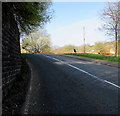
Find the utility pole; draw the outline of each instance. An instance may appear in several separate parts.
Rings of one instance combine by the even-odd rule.
[[[83,33],[84,45],[84,54],[85,52],[85,27],[83,27]]]

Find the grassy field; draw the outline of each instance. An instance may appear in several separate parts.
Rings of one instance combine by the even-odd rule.
[[[120,62],[120,56],[114,57],[116,56],[108,55],[95,54],[81,53],[65,53],[65,55],[71,55],[80,56],[92,58],[104,60],[116,62]]]

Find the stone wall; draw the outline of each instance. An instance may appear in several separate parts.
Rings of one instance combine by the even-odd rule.
[[[12,81],[16,79],[17,75],[18,75],[20,74],[21,62],[20,45],[20,42],[19,37],[20,39],[19,35],[20,36],[17,24],[15,20],[14,16],[12,12],[11,6],[10,5],[12,4],[8,3],[2,3],[2,84],[3,92],[3,96],[6,96],[8,90],[10,85],[11,85]]]

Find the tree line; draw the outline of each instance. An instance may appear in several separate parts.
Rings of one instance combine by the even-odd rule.
[[[93,45],[85,44],[85,53],[94,53],[92,54],[107,53],[113,55],[115,54],[115,50],[114,45],[115,47],[115,41],[111,42],[95,42],[95,44]],[[76,53],[84,53],[84,45],[78,46],[70,45],[66,45],[62,47],[61,47],[54,49],[56,48],[52,49],[52,53],[58,54],[69,53],[74,53],[74,49],[76,49]],[[120,46],[120,42],[119,40],[119,44]]]
[[[21,45],[22,49],[23,49],[28,53],[49,53],[51,49],[51,43],[50,38],[48,33],[47,35],[47,31],[43,29],[41,29],[41,30],[33,32],[28,35],[26,35],[24,39],[22,41],[22,47]]]
[[[76,53],[84,53],[84,45],[79,46],[71,45],[64,45],[66,46],[56,48],[52,47],[52,45],[50,41],[50,38],[48,37],[49,38],[45,37],[46,38],[42,37],[44,38],[39,38],[37,41],[37,39],[33,41],[33,39],[31,42],[31,38],[29,39],[27,38],[23,40],[22,49],[26,50],[23,52],[26,53],[50,53],[57,54],[70,53],[74,53],[74,49],[76,49]],[[98,54],[101,53],[101,54],[103,53],[107,53],[113,55],[115,54],[115,47],[114,47],[116,42],[114,41],[112,42],[95,42],[95,44],[93,45],[85,44],[85,52],[88,53]],[[118,42],[119,44],[120,46],[120,41]],[[37,42],[38,41],[40,42]],[[40,47],[37,47],[38,46]]]
[[[26,23],[25,27],[24,24],[19,18],[21,27],[24,27],[23,30],[26,30],[24,31],[30,34],[28,35],[23,39],[22,44],[22,48],[29,52],[39,53],[50,52],[52,48],[51,47],[50,35],[49,37],[46,31],[41,30],[38,32],[33,31],[36,28],[34,27],[40,26],[41,23],[37,23],[40,22],[45,22],[49,20],[50,18],[50,16],[48,16],[47,12],[41,14],[43,17],[46,16],[44,20],[43,21],[41,17],[40,19],[38,15],[33,16],[33,12],[31,12],[31,11],[30,6],[29,8],[31,13],[33,18],[30,18],[32,19],[28,22],[24,22]],[[108,2],[103,10],[103,11],[100,16],[103,22],[102,28],[99,28],[104,31],[105,31],[106,35],[109,35],[110,38],[113,38],[114,44],[112,46],[115,52],[115,56],[118,56],[116,55],[120,54],[119,47],[120,46],[119,41],[120,33],[119,35],[120,29],[118,28],[120,28],[119,24],[120,20],[120,2]],[[34,9],[35,8],[35,14],[39,13],[37,12],[42,12],[42,10],[46,10],[50,4],[46,3],[34,3],[33,6],[35,7],[31,7],[32,8]],[[105,43],[103,42],[96,42],[93,48],[95,49],[92,49],[97,51],[95,52],[109,52],[105,50],[109,48],[107,47],[105,47]],[[58,49],[56,50],[58,51],[65,52],[70,50],[70,49],[72,50],[77,47],[73,46],[65,46]],[[92,48],[91,46],[86,44],[86,52],[89,52],[89,49]],[[79,47],[80,51],[83,51],[83,46]],[[33,19],[34,18],[35,18],[35,23]],[[39,6],[40,4],[41,8],[37,6]],[[31,4],[27,4],[29,5],[31,6]],[[32,29],[33,32],[31,32]],[[65,47],[66,49],[66,50],[64,49]],[[32,24],[33,22],[33,26]],[[21,12],[20,13],[21,15]],[[29,15],[29,12],[28,13]]]
[[[103,20],[103,27],[102,29],[107,33],[105,34],[110,36],[109,37],[113,38],[115,42],[115,46],[114,44],[115,50],[115,56],[120,55],[120,47],[119,43],[120,37],[120,2],[118,1],[114,2],[107,2],[105,7],[101,15],[101,19]]]

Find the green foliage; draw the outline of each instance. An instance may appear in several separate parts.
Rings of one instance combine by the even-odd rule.
[[[37,29],[37,27],[41,26],[41,28],[44,24],[45,23],[51,19],[51,15],[50,10],[48,13],[48,9],[51,4],[51,2],[12,2],[10,3],[5,3],[2,5],[9,5],[10,8],[15,17],[16,20],[19,26],[21,32],[26,32],[27,34],[31,32],[31,30],[33,30]]]
[[[37,45],[40,47],[38,48],[40,53],[49,53],[51,48],[50,45],[51,44],[50,39],[49,37],[44,37],[42,38],[37,40]]]
[[[117,56],[108,55],[94,54],[80,53],[65,53],[65,55],[71,55],[80,56],[92,58],[104,60],[116,62],[120,62],[120,56],[116,57]]]
[[[41,31],[37,31],[33,33],[32,33],[25,37],[27,38],[23,39],[22,44],[22,48],[26,50],[27,52],[32,53],[49,53],[51,49],[50,45],[51,47],[51,42],[49,36],[46,32],[45,30],[39,30]]]
[[[73,45],[65,45],[65,46],[55,49],[52,50],[53,53],[58,54],[69,53],[67,52],[71,53],[75,51],[73,51],[75,48],[78,53],[78,47]]]
[[[106,52],[105,45],[105,43],[103,42],[96,42],[94,46],[94,50],[97,52]]]
[[[40,50],[40,53],[51,53],[51,46],[50,48],[49,44],[44,45]]]
[[[33,42],[32,42],[27,38],[25,38],[22,42],[22,49],[24,49],[29,52],[32,51],[33,51],[33,47],[32,46]]]
[[[111,53],[109,54],[114,55],[114,47],[115,41],[111,41],[113,42],[97,42],[93,45],[92,46],[88,44],[85,44],[85,53],[89,53],[96,54],[100,52],[103,53]],[[52,52],[56,54],[70,53],[74,53],[74,47],[77,51],[77,53],[84,53],[84,45],[79,46],[69,45],[65,45],[65,46],[57,48],[58,49],[53,49]],[[119,47],[120,45],[120,41],[118,41],[118,52],[120,56],[120,51]]]
[[[73,49],[77,49],[76,46],[72,45],[71,45],[62,46],[64,47],[62,48],[66,50],[64,51],[73,51]]]
[[[89,52],[91,50],[91,46],[89,44],[85,44],[85,52]],[[79,47],[79,51],[83,53],[84,51],[84,45],[82,45]]]
[[[66,53],[74,53],[74,49],[76,49],[77,53],[80,52],[78,53],[84,52],[84,45],[82,45],[78,47],[79,46],[70,45],[66,45],[64,46],[53,50],[53,53],[59,54]],[[87,52],[89,52],[91,50],[91,46],[88,44],[85,45],[86,51]]]

